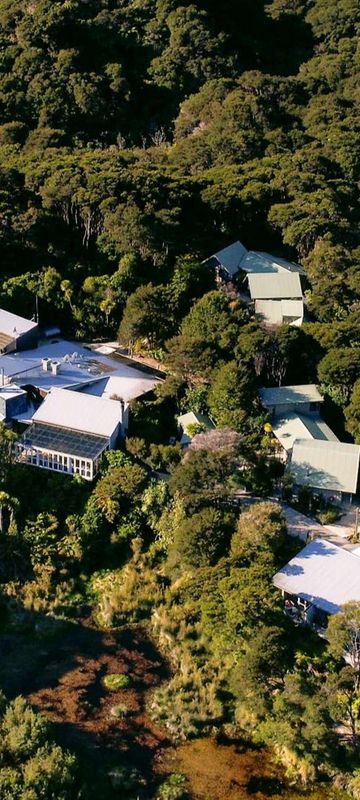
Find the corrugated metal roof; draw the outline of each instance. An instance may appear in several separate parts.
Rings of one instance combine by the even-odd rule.
[[[7,311],[0,309],[0,331],[10,337],[15,338],[22,334],[27,332],[37,327],[37,323]]]
[[[299,265],[277,256],[274,256],[266,252],[252,250],[247,252],[246,256],[242,260],[241,265],[241,269],[248,273],[278,273],[287,272],[302,273],[303,271]]]
[[[231,275],[235,275],[238,271],[240,267],[240,264],[247,251],[240,241],[237,241],[217,252],[214,256],[222,267]]]
[[[189,426],[196,425],[200,425],[207,429],[211,429],[215,427],[208,416],[190,411],[182,415],[178,416],[177,420],[179,428],[182,432],[180,443],[183,445],[188,444],[192,441],[193,436],[188,433]]]
[[[270,273],[266,274],[249,274],[248,278],[250,294],[252,299],[293,299],[302,297],[302,292],[299,275],[298,273]]]
[[[109,437],[113,434],[122,418],[122,410],[121,405],[118,401],[108,400],[65,389],[53,388],[47,396],[38,410],[33,416],[33,421],[97,435]]]
[[[323,490],[356,493],[359,467],[360,449],[359,445],[337,442],[299,439],[294,441],[291,460],[289,469],[294,478],[294,482],[299,485],[306,485],[312,488]]]
[[[338,613],[344,604],[351,601],[360,601],[360,557],[323,539],[315,539],[295,556],[274,576],[273,581],[276,587],[301,598],[330,614]]]
[[[259,389],[259,395],[264,406],[270,408],[277,405],[288,404],[297,404],[313,402],[322,402],[323,398],[315,384],[310,384],[306,385],[297,385],[263,388]]]
[[[304,415],[299,415],[294,412],[276,417],[272,424],[274,434],[281,444],[284,449],[290,452],[296,439],[313,439],[329,441],[338,441],[337,437],[320,417],[312,417]]]

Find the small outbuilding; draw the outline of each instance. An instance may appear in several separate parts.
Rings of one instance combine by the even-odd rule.
[[[208,416],[197,412],[191,411],[179,416],[177,420],[180,437],[180,445],[183,447],[187,447],[191,442],[194,436],[197,434],[214,428],[214,425]]]
[[[298,412],[304,414],[318,414],[321,405],[324,399],[314,384],[297,385],[263,388],[259,389],[259,395],[263,406],[270,412],[272,416],[281,415],[293,412]]]

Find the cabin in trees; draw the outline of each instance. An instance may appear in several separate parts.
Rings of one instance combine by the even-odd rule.
[[[16,444],[17,460],[21,462],[45,469],[70,474],[79,474],[87,480],[92,480],[97,473],[102,456],[108,450],[115,448],[122,431],[123,419],[123,405],[116,400],[106,400],[66,389],[53,388],[32,418],[31,423]]]
[[[178,416],[177,423],[178,421],[178,429],[180,437],[180,445],[184,448],[189,446],[194,436],[200,433],[213,429],[214,425],[208,416],[200,413],[190,411],[182,415]]]
[[[37,323],[2,309],[0,309],[0,353],[8,353],[36,346],[39,332]]]
[[[232,281],[242,273],[247,281],[250,298],[254,305],[255,316],[267,326],[274,326],[286,323],[292,325],[300,326],[303,322],[304,312],[303,297],[300,276],[303,272],[300,266],[281,258],[273,256],[265,252],[255,251],[248,251],[239,240],[213,255],[206,262],[209,266],[215,269],[217,282]]]
[[[268,253],[260,251],[249,250],[239,241],[237,241],[219,251],[206,260],[208,266],[215,269],[218,281],[232,281],[242,269],[247,274],[258,273],[256,274],[277,273],[281,274],[292,273],[297,273],[302,274],[303,270],[299,265]]]
[[[360,445],[317,439],[303,439],[299,438],[294,441],[289,462],[287,468],[293,479],[295,486],[306,486],[322,495],[326,498],[344,503],[351,503],[354,495],[357,494],[359,475]]]
[[[323,398],[314,384],[294,386],[263,388],[259,391],[261,402],[270,414],[272,431],[278,442],[280,457],[287,462],[287,471],[292,475],[295,487],[306,486],[327,498],[341,502],[350,502],[357,491],[359,467],[360,446],[341,442],[319,414]]]
[[[281,416],[288,413],[298,413],[315,415],[319,414],[324,399],[314,384],[308,384],[306,385],[299,385],[283,386],[267,388],[260,388],[259,393],[262,404],[269,412],[272,418],[277,416]]]
[[[324,399],[314,384],[308,385],[297,385],[281,387],[263,388],[259,390],[260,398],[263,406],[268,410],[271,417],[272,430],[279,443],[280,453],[285,461],[290,457],[295,440],[300,439],[312,439],[334,441],[338,441],[336,436],[322,418],[319,412]]]
[[[294,621],[306,623],[322,629],[326,628],[329,616],[338,613],[344,604],[353,601],[360,602],[360,558],[357,553],[348,551],[331,543],[325,539],[318,538],[311,542],[284,566],[273,578],[273,583],[282,593],[285,603],[285,610]]]
[[[255,309],[255,315],[260,321],[269,326],[285,324],[299,326],[303,323],[304,309],[299,273],[250,273],[248,279],[249,293]]]

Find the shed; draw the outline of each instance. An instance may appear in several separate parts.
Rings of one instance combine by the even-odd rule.
[[[180,443],[182,447],[188,446],[191,442],[194,434],[191,431],[192,426],[198,426],[200,430],[208,430],[214,428],[214,425],[208,416],[197,412],[190,411],[178,417],[178,426],[180,434],[181,434]]]

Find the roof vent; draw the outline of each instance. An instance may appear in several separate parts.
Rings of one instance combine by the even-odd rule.
[[[47,357],[44,357],[42,360],[42,369],[47,372],[50,370],[51,359]]]
[[[59,361],[52,361],[51,364],[51,371],[54,376],[57,376],[60,370],[60,367],[61,365]]]

